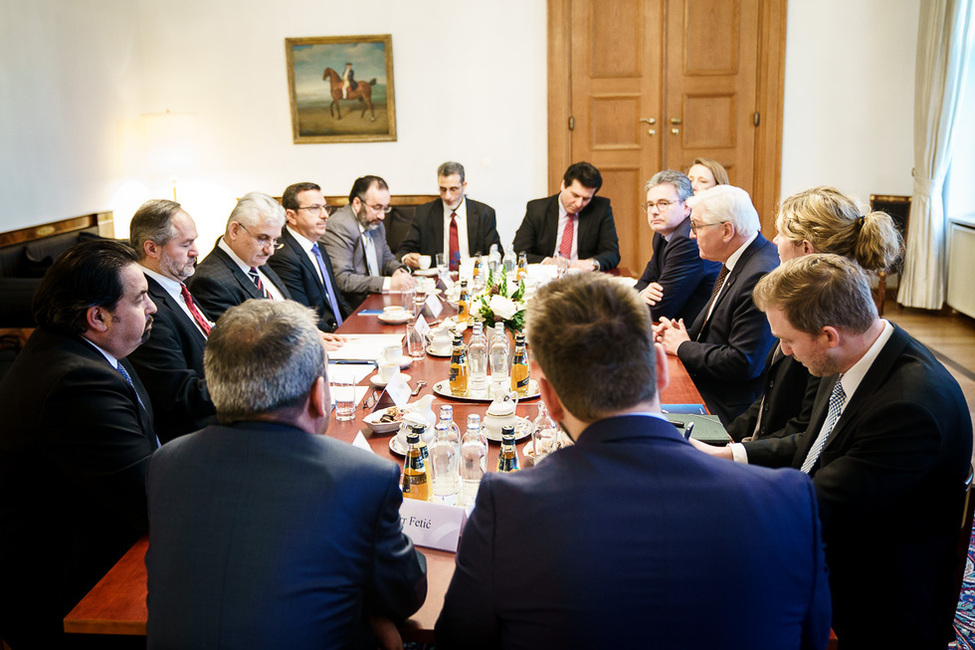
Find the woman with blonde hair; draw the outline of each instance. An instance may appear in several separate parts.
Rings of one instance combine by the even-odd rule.
[[[691,181],[694,194],[714,186],[724,184],[729,184],[729,178],[727,172],[723,166],[715,160],[708,158],[695,158],[688,171],[687,175]]]
[[[902,239],[889,214],[877,211],[863,215],[854,201],[834,188],[822,185],[793,195],[781,202],[776,220],[777,234],[774,240],[782,262],[815,253],[831,253],[841,255],[856,262],[865,270],[878,272],[891,268],[902,252]],[[728,425],[728,434],[737,442],[745,438],[756,439],[787,436],[804,431],[810,420],[820,378],[812,376],[802,364],[781,352],[780,345],[776,344],[765,363],[765,394],[744,413]]]

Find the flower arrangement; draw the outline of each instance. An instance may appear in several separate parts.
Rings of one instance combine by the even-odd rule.
[[[485,289],[471,298],[472,307],[471,312],[477,320],[484,321],[486,326],[496,326],[499,322],[513,332],[522,331],[524,326],[525,310],[525,285],[524,280],[513,283],[509,282],[503,267],[496,276],[489,270]]]

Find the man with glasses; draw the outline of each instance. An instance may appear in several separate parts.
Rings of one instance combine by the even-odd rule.
[[[330,217],[328,227],[322,240],[334,266],[336,281],[343,296],[351,308],[355,309],[370,293],[397,292],[414,287],[414,280],[405,266],[395,258],[386,241],[383,221],[387,213],[391,211],[389,187],[381,177],[368,175],[359,178],[355,181],[349,196],[349,204],[339,209]]]
[[[228,309],[251,298],[280,300],[292,298],[282,279],[266,264],[275,251],[283,246],[281,240],[285,217],[284,208],[269,195],[252,191],[240,199],[228,218],[225,234],[219,238],[215,247],[200,264],[190,280],[189,289],[211,319],[215,321]]]
[[[655,329],[656,338],[669,354],[680,358],[711,413],[717,415],[725,426],[749,407],[762,391],[762,375],[765,359],[774,342],[768,322],[752,300],[752,291],[759,280],[779,264],[776,246],[761,235],[758,215],[746,191],[730,185],[719,185],[687,198],[687,204],[691,207],[690,226],[702,258],[722,263],[708,303],[688,328],[683,320],[662,319]]]
[[[288,222],[282,234],[283,247],[268,261],[268,265],[276,271],[295,300],[314,309],[318,316],[318,328],[324,332],[333,332],[352,311],[339,292],[331,260],[323,244],[318,241],[326,233],[326,222],[332,209],[327,203],[319,185],[309,182],[291,184],[283,193],[282,202]]]
[[[664,170],[654,175],[645,185],[647,201],[643,206],[650,227],[654,232],[652,244],[653,254],[635,288],[650,307],[654,321],[664,317],[672,320],[681,319],[692,322],[707,303],[720,265],[701,258],[696,240],[690,237],[690,208],[685,201],[694,194],[691,182],[683,173],[673,170]]]

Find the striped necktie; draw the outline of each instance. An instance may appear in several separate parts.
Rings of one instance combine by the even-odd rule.
[[[251,267],[248,273],[250,278],[258,290],[263,296],[266,299],[271,299],[271,296],[264,286],[259,273],[256,267]]]
[[[567,214],[567,218],[562,235],[559,250],[559,254],[567,259],[571,258],[572,247],[575,221],[577,214],[573,213],[574,214]]]
[[[185,284],[180,283],[181,291],[181,295],[194,320],[205,336],[209,336],[210,331],[212,326],[195,304]]]
[[[846,397],[841,381],[842,374],[837,379],[830,396],[827,418],[825,424],[810,449],[804,462],[801,467],[802,472],[809,474],[818,460],[825,445],[842,412]]]

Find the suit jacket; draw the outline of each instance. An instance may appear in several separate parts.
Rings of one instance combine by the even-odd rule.
[[[834,627],[841,644],[858,647],[942,648],[955,635],[949,631],[958,593],[951,594],[955,544],[963,506],[963,485],[968,471],[972,449],[972,422],[966,401],[956,381],[925,347],[895,325],[893,333],[848,401],[811,473],[820,503],[833,598]],[[800,467],[825,421],[829,400],[837,375],[822,379],[809,428],[802,434],[745,443],[749,461],[760,465]]]
[[[383,276],[391,276],[398,268],[406,268],[391,252],[386,242],[384,226],[381,222],[373,234],[377,250],[377,262],[382,276],[373,276],[369,274],[365,254],[363,238],[358,223],[350,205],[345,205],[330,216],[326,231],[320,241],[325,245],[332,262],[339,288],[349,305],[354,309],[371,293],[381,293],[384,281]]]
[[[438,648],[688,648],[689,638],[699,648],[824,648],[829,634],[829,599],[815,495],[808,479],[793,472],[758,471],[695,452],[670,423],[649,416],[624,416],[598,421],[587,428],[574,446],[559,450],[535,467],[516,474],[487,473],[482,480],[472,516],[464,529],[454,574],[436,628]],[[708,603],[708,593],[721,593],[722,603],[747,603],[748,610],[760,613],[743,619],[742,608]]]
[[[326,290],[315,264],[311,261],[298,241],[286,227],[281,235],[285,245],[268,259],[268,265],[275,271],[285,284],[294,300],[315,309],[319,317],[319,329],[326,332],[334,332],[338,325],[335,315],[332,310]],[[341,295],[327,251],[323,245],[318,246],[326,268],[326,272],[336,293],[336,297],[341,317],[346,318],[352,311]]]
[[[179,304],[155,279],[146,275],[149,296],[157,306],[149,339],[128,357],[148,391],[155,415],[154,428],[160,440],[164,442],[216,422],[214,406],[207,390],[204,376],[203,357],[206,338],[196,324],[182,309]]]
[[[739,258],[713,308],[711,318],[706,320],[707,313],[703,309],[688,331],[691,341],[680,344],[677,353],[702,396],[710,412],[717,415],[725,426],[747,409],[761,393],[764,361],[775,340],[765,315],[755,305],[752,299],[752,292],[759,279],[776,267],[779,261],[776,247],[759,233]]]
[[[757,440],[769,437],[782,437],[803,432],[809,424],[815,399],[821,379],[811,375],[805,367],[792,356],[781,354],[780,347],[777,343],[768,354],[765,365],[763,394],[747,410],[728,425],[727,430],[734,442],[740,442],[747,437]],[[755,432],[756,424],[760,429]]]
[[[691,324],[709,300],[713,286],[721,265],[701,258],[696,240],[690,237],[690,220],[688,216],[673,232],[669,242],[660,233],[654,233],[652,244],[653,254],[635,288],[639,292],[654,281],[664,286],[663,297],[651,310],[653,319],[658,320],[662,317],[673,319],[682,319]]]
[[[264,298],[250,278],[227,253],[216,246],[198,266],[188,285],[192,295],[208,316],[215,321],[229,308],[240,304],[251,298],[262,299]],[[260,266],[260,272],[273,283],[286,299],[291,299],[291,295],[284,283],[269,265]]]
[[[415,218],[409,232],[396,253],[396,257],[401,259],[405,254],[413,252],[432,256],[438,253],[446,253],[443,248],[444,232],[444,205],[441,198],[417,207]],[[496,244],[500,253],[504,253],[496,227],[496,210],[485,204],[466,198],[468,250],[471,255],[488,253],[492,244]]]
[[[358,648],[368,636],[362,625],[364,610],[401,620],[418,609],[426,596],[425,560],[401,529],[399,467],[343,442],[278,423],[241,422],[229,427],[215,425],[167,444],[150,463],[147,481],[151,541],[146,559],[148,574],[148,648]]]
[[[578,215],[578,259],[594,258],[599,262],[601,271],[616,268],[620,261],[618,240],[609,198],[596,196]],[[537,263],[554,254],[558,238],[559,198],[557,194],[550,197],[529,201],[526,208],[526,214],[515,235],[512,247],[518,253],[525,251],[529,263]]]
[[[64,614],[83,597],[146,529],[145,468],[155,447],[150,399],[132,366],[121,360],[135,386],[135,391],[97,349],[78,336],[66,336],[40,327],[34,331],[0,386],[0,529],[0,635],[14,647],[59,648]],[[147,408],[139,407],[137,394]]]

